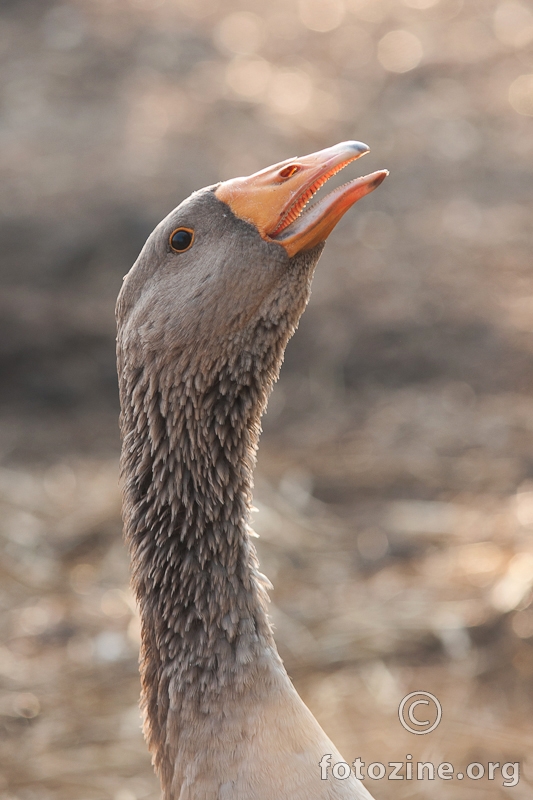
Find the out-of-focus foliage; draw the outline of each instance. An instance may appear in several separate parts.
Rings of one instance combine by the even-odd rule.
[[[120,531],[116,457],[118,449],[113,306],[121,281],[154,224],[194,189],[353,137],[369,143],[373,152],[337,178],[339,183],[363,170],[390,168],[388,180],[348,214],[331,237],[316,273],[314,291],[269,406],[259,463],[257,528],[262,567],[274,583],[273,612],[280,649],[300,691],[349,761],[434,760],[464,766],[472,761],[521,761],[521,783],[506,791],[500,781],[370,782],[376,798],[528,798],[533,792],[531,693],[533,678],[533,119],[533,5],[525,0],[175,0],[4,0],[0,9],[1,106],[0,111],[0,402],[1,616],[0,679],[0,800],[152,800],[158,792],[139,729],[136,620]],[[439,696],[444,719],[434,734],[415,738],[400,727],[396,708],[404,695],[422,688]]]

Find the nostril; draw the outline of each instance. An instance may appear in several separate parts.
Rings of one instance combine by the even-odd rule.
[[[289,165],[280,171],[279,175],[283,178],[289,178],[293,176],[300,169],[298,165]]]

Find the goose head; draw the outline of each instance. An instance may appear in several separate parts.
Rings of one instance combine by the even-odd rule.
[[[358,200],[375,189],[389,173],[383,170],[353,180],[335,189],[309,208],[308,203],[327,180],[350,163],[368,152],[369,148],[360,142],[348,141],[303,157],[291,158],[248,176],[235,178],[195,192],[170,213],[153,231],[125,280],[118,302],[119,338],[125,337],[132,351],[163,354],[212,352],[238,340],[240,348],[253,348],[259,319],[263,328],[286,330],[291,335],[309,297],[310,280],[326,239],[346,211]]]

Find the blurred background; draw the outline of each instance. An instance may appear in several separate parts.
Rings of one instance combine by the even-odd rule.
[[[533,572],[533,5],[525,0],[212,0],[3,0],[0,9],[1,108],[0,125],[0,317],[0,606],[0,800],[155,800],[159,794],[139,727],[137,665],[138,629],[121,532],[118,475],[117,393],[114,358],[114,302],[122,280],[152,227],[192,190],[354,137],[371,145],[371,154],[338,176],[338,183],[385,166],[392,171],[385,184],[346,215],[331,237],[316,274],[312,299],[288,353],[265,420],[257,477],[255,517],[262,567],[274,584],[272,608],[280,650],[299,691],[349,761],[450,760],[458,770],[473,761],[521,762],[521,782],[512,789],[495,780],[368,782],[376,798],[532,798]],[[401,728],[396,710],[403,696],[418,689],[433,692],[444,707],[441,725],[429,736],[414,736]]]

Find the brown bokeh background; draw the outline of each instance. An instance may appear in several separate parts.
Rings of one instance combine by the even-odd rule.
[[[524,0],[65,0],[4,0],[0,9],[1,106],[0,495],[2,642],[0,646],[0,800],[155,800],[159,795],[139,728],[137,660],[138,630],[121,536],[117,461],[118,447],[113,306],[120,283],[154,224],[194,189],[350,138],[368,142],[373,153],[338,177],[338,182],[386,166],[392,173],[379,190],[352,209],[331,237],[317,271],[312,300],[292,343],[265,420],[257,477],[255,526],[263,569],[274,583],[272,610],[280,651],[300,692],[349,761],[451,761],[459,771],[470,762],[521,762],[521,779],[516,787],[504,787],[498,771],[495,780],[366,781],[377,798],[533,798],[532,718],[533,652],[533,232],[533,4]],[[401,699],[415,689],[435,693],[443,706],[442,724],[431,734],[416,737],[402,729],[396,712]]]

